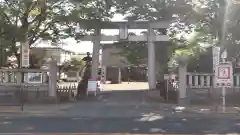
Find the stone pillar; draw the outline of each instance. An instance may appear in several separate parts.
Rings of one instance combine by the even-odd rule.
[[[42,76],[43,78],[42,82],[45,83],[46,83],[48,79],[47,80],[48,77],[46,72],[43,72]]]
[[[186,79],[187,71],[187,64],[180,64],[178,72],[180,73],[178,73],[179,75],[179,104],[187,104],[187,86],[186,81],[187,77]]]
[[[106,73],[107,69],[106,71],[106,66],[102,66],[101,73],[101,82],[104,84],[106,84]]]
[[[152,89],[156,89],[156,79],[155,64],[155,45],[153,39],[155,37],[152,27],[151,29],[151,25],[150,28],[148,30],[148,79],[149,87],[150,91]]]
[[[4,82],[3,81],[3,74],[0,70],[0,83]]]
[[[7,82],[8,84],[9,80],[9,72],[7,71],[8,72],[4,72],[4,77],[5,79],[4,78],[5,82]]]
[[[98,78],[98,74],[99,60],[99,53],[100,49],[101,45],[100,47],[101,35],[101,30],[100,28],[96,28],[95,31],[93,45],[92,61],[91,77],[91,78],[96,79]]]
[[[12,72],[10,75],[10,82],[15,82],[15,76],[17,73],[16,72]]]
[[[48,92],[49,96],[49,97],[53,98],[57,98],[57,88],[56,90],[57,82],[57,61],[54,60],[50,62],[49,67],[49,94]]]
[[[119,84],[122,83],[121,77],[122,78],[121,72],[121,68],[118,68],[118,80]]]
[[[24,83],[28,83],[27,82],[26,80],[29,79],[27,77],[29,76],[25,77],[25,75],[29,75],[27,73],[23,73],[23,71],[19,70],[21,71],[16,72],[16,82],[19,86],[22,82],[23,81]],[[22,76],[23,76],[23,77],[22,78]],[[22,79],[23,79],[24,80],[22,80]]]
[[[81,79],[80,78],[80,73],[82,72],[78,71],[76,72],[77,82],[78,83],[79,83]]]

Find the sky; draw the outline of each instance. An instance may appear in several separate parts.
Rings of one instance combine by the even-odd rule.
[[[63,41],[66,45],[63,45],[62,47],[67,50],[73,51],[77,53],[81,53],[92,52],[93,46],[92,42],[88,41],[83,42],[79,43],[78,43],[73,39],[75,38],[70,38]],[[106,35],[117,35],[119,33],[118,30],[102,30],[102,34],[103,33]],[[122,21],[124,20],[124,16],[120,14],[115,14],[111,21]],[[141,32],[143,30],[129,30],[129,32],[133,32],[137,34]],[[103,43],[107,43],[105,42],[100,42]]]

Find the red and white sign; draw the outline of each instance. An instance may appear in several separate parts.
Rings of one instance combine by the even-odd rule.
[[[214,79],[215,87],[232,87],[233,85],[233,71],[232,64],[230,63],[221,63],[217,65],[216,64],[215,80]]]

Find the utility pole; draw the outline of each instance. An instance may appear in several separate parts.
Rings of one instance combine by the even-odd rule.
[[[1,53],[0,58],[0,69],[3,64],[3,55],[4,55],[2,43],[2,38],[0,36],[0,51],[1,51],[0,55]],[[0,33],[3,31],[3,28],[1,28]]]
[[[230,18],[231,19],[233,18],[231,17],[230,16],[229,11],[232,6],[234,5],[238,5],[240,4],[240,0],[225,0],[225,6],[223,23],[221,29],[220,46],[220,56],[221,62],[222,64],[226,64],[227,62],[227,52],[226,47],[227,49],[226,41],[226,37],[228,33],[228,24],[227,24]],[[226,86],[222,86],[222,111],[225,112],[226,110]],[[232,13],[230,14],[234,14],[236,13]],[[234,18],[234,15],[230,15],[233,16]]]

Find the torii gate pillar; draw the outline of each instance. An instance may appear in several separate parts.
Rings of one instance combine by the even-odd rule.
[[[95,30],[93,42],[93,48],[92,59],[93,59],[91,71],[91,78],[97,80],[98,78],[98,74],[99,58],[99,53],[100,49],[101,45],[100,47],[101,37],[101,30],[100,28],[96,28]]]
[[[151,90],[156,89],[156,69],[155,64],[156,66],[155,62],[156,64],[155,51],[155,46],[154,39],[152,39],[156,36],[155,35],[153,31],[153,27],[152,29],[151,25],[149,25],[148,34],[148,79],[149,89]]]

